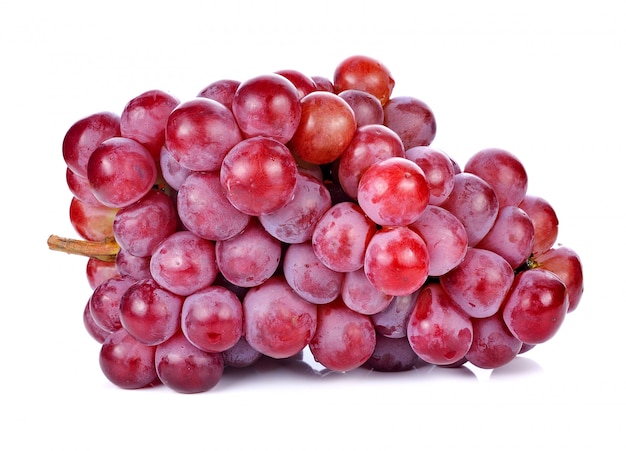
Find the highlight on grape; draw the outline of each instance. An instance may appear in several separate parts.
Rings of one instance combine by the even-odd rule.
[[[211,83],[185,102],[161,90],[149,90],[130,100],[121,112],[95,112],[70,126],[61,145],[71,199],[68,216],[79,238],[49,237],[48,248],[87,257],[86,278],[93,291],[83,308],[84,327],[100,345],[99,367],[111,383],[128,390],[162,384],[180,393],[203,393],[218,384],[226,368],[246,368],[264,359],[299,359],[306,348],[327,371],[347,372],[360,368],[384,372],[407,371],[422,365],[495,369],[553,337],[581,299],[584,287],[581,259],[571,248],[557,244],[559,220],[549,201],[527,192],[528,175],[521,161],[509,151],[497,148],[480,149],[463,165],[432,144],[437,130],[434,113],[422,99],[393,95],[395,81],[387,67],[374,58],[356,54],[338,63],[331,78],[284,70],[243,81],[223,79]]]

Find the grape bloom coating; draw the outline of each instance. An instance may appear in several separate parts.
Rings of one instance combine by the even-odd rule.
[[[67,131],[61,147],[67,185],[72,195],[68,216],[79,238],[49,237],[50,249],[87,257],[86,276],[93,293],[81,306],[86,332],[101,345],[99,360],[102,373],[111,383],[126,390],[161,385],[181,393],[203,393],[218,384],[226,368],[244,368],[266,361],[303,360],[305,351],[324,368],[316,373],[372,370],[384,372],[409,371],[419,365],[496,369],[553,337],[582,300],[583,281],[582,261],[573,249],[557,244],[559,220],[549,200],[528,192],[528,174],[520,159],[507,149],[479,148],[464,166],[433,144],[438,127],[433,112],[422,98],[392,95],[396,82],[385,65],[371,57],[356,54],[338,63],[331,78],[285,69],[240,81],[228,78],[212,81],[185,102],[166,92],[152,89],[130,99],[120,113],[98,112],[76,121]]]

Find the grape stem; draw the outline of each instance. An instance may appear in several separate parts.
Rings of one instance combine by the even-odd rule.
[[[108,262],[114,262],[120,248],[117,242],[112,238],[108,238],[102,241],[91,241],[60,237],[56,235],[51,235],[47,241],[48,246],[50,250],[65,252],[74,255],[79,255],[97,259]]]

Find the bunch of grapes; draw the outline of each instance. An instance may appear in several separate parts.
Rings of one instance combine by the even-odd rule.
[[[87,279],[93,291],[82,314],[86,329],[101,345],[99,360],[104,375],[115,385],[127,389],[163,384],[181,393],[207,392],[218,383],[225,369],[252,366],[261,358],[286,359],[299,355],[308,347],[314,359],[330,371],[346,372],[361,367],[381,371],[404,371],[421,364],[455,367],[468,363],[487,370],[505,365],[518,355],[553,337],[569,312],[577,308],[583,291],[581,258],[571,249],[557,244],[558,218],[547,200],[527,193],[528,177],[521,161],[507,150],[491,148],[478,151],[462,166],[432,143],[437,129],[433,112],[421,99],[391,95],[395,82],[386,66],[368,56],[351,56],[338,64],[332,79],[289,70],[258,76],[245,81],[220,80],[207,85],[196,98],[183,102],[163,91],[150,90],[129,101],[120,115],[99,111],[72,124],[63,141],[67,183],[73,195],[68,216],[80,239],[49,237],[49,248],[87,256]]]

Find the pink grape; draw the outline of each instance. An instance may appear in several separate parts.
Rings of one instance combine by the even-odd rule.
[[[421,237],[408,227],[396,227],[379,229],[371,239],[366,249],[364,261],[364,272],[374,287],[386,294],[400,296],[409,294],[421,287],[428,277],[429,265],[429,257],[426,245]]]
[[[290,149],[303,161],[316,164],[324,164],[331,163],[339,157],[349,144],[352,139],[357,127],[355,115],[348,103],[338,96],[325,91],[315,91],[301,99],[301,117],[297,128],[289,144]]]
[[[184,299],[182,296],[172,293],[161,287],[153,279],[145,279],[136,282],[128,288],[121,298],[119,308],[119,316],[122,327],[137,340],[145,344],[154,346],[164,342],[174,335],[180,327],[180,316]]]
[[[352,109],[355,115],[356,123],[359,128],[366,125],[374,124],[378,124],[382,125],[384,121],[384,113],[383,108],[379,100],[373,95],[365,91],[353,89],[348,89],[339,93],[338,96],[347,102]]]
[[[462,223],[467,233],[469,246],[475,246],[489,231],[496,220],[499,209],[499,205],[495,191],[483,180],[475,175],[467,173],[459,173],[454,176],[454,186],[450,194],[444,203],[439,205],[454,214]]]
[[[495,314],[500,308],[514,280],[514,271],[507,261],[496,253],[483,249],[469,248],[464,259],[457,267],[440,277],[441,286],[456,304],[469,315],[475,318],[483,318]]]
[[[157,379],[157,374],[155,366],[155,347],[146,345],[136,340],[125,329],[120,329],[107,337],[100,350],[99,361],[101,369],[108,380],[117,386],[124,389],[136,389],[145,387],[154,383]]]
[[[407,371],[413,369],[421,360],[413,350],[407,338],[406,337],[396,338],[392,338],[381,335],[376,335],[376,345],[373,353],[363,366],[376,371],[387,372],[392,372]]]
[[[429,205],[441,205],[448,197],[454,186],[454,178],[455,172],[453,163],[450,159],[444,152],[429,146],[419,146],[406,149],[405,154],[406,158],[416,163],[423,171],[427,180],[430,193]]]
[[[352,310],[367,315],[372,315],[385,309],[390,303],[394,296],[385,293],[374,287],[365,274],[363,268],[346,273],[344,278],[341,292],[341,296],[344,304]]]
[[[420,358],[429,363],[437,365],[447,365],[456,363],[463,358],[470,349],[473,338],[473,329],[470,317],[457,306],[438,283],[432,282],[424,286],[419,292],[414,310],[411,314],[407,327],[407,336],[412,348]]]
[[[556,242],[558,234],[558,226],[559,222],[555,211],[548,201],[538,196],[526,195],[519,206],[530,218],[533,225],[534,233],[534,240],[532,250],[533,255],[538,255],[550,249]]]
[[[232,109],[232,104],[234,96],[241,82],[236,80],[226,79],[222,79],[211,83],[200,91],[197,96],[214,100],[224,105],[229,109]]]
[[[129,252],[121,248],[116,255],[115,264],[115,268],[120,275],[126,275],[138,280],[151,278],[150,267],[150,257],[138,257],[129,253]]]
[[[108,279],[121,275],[118,270],[115,262],[105,261],[92,257],[88,259],[86,267],[86,275],[90,288],[94,289]]]
[[[176,294],[186,296],[212,284],[216,278],[218,271],[215,253],[215,244],[211,241],[203,239],[188,231],[180,231],[171,235],[161,242],[152,255],[150,263],[151,276],[164,288]]]
[[[291,140],[300,121],[302,108],[296,87],[286,78],[277,74],[267,74],[258,76],[242,82],[235,93],[232,103],[232,112],[245,139],[260,136],[272,138],[283,144]]]
[[[95,321],[91,313],[90,308],[90,304],[91,303],[87,302],[83,311],[83,324],[86,330],[91,337],[98,343],[102,344],[106,339],[112,332],[104,329],[99,326]]]
[[[416,221],[409,225],[412,230],[416,231],[425,242],[429,256],[429,266],[428,275],[436,277],[444,275],[460,264],[466,254],[468,247],[468,239],[466,230],[460,220],[450,212],[440,207],[429,204]]]
[[[314,75],[310,78],[315,82],[317,91],[324,91],[333,93],[334,92],[334,88],[333,83],[329,78],[323,76],[315,75]]]
[[[225,366],[237,368],[244,368],[252,365],[258,361],[262,356],[262,354],[251,346],[249,344],[243,335],[242,336],[237,343],[228,349],[222,352]]]
[[[259,286],[251,288],[246,294],[243,302],[244,328],[244,334],[249,344],[259,352],[274,358],[284,358],[294,356],[306,347],[314,336],[317,325],[317,306],[308,302],[295,293],[281,276],[274,276]]]
[[[228,200],[220,181],[220,176],[218,172],[194,172],[185,179],[179,188],[177,199],[177,209],[180,220],[186,229],[205,239],[212,240],[225,240],[233,237],[242,232],[250,221],[250,216],[236,209]]]
[[[564,246],[559,246],[548,250],[536,257],[536,262],[541,269],[550,271],[557,275],[567,288],[569,302],[568,313],[576,309],[580,302],[584,290],[583,277],[583,270],[581,260],[577,253],[571,248]]]
[[[181,321],[182,331],[187,339],[195,346],[206,352],[221,352],[231,348],[239,341],[243,333],[243,312],[241,303],[235,294],[226,288],[218,286],[211,286],[194,293],[186,298],[182,307]]]
[[[315,226],[324,213],[333,205],[330,193],[322,181],[300,171],[296,174],[296,187],[292,198],[283,206],[271,213],[261,215],[259,219],[264,228],[274,237],[285,243],[300,243],[311,240]]]
[[[534,241],[534,230],[532,222],[529,216],[520,208],[515,206],[510,205],[501,208],[495,222],[490,230],[487,234],[475,247],[493,251],[503,257],[513,268],[517,268],[526,262],[531,255]]]
[[[290,245],[285,252],[282,265],[283,272],[285,279],[291,288],[304,299],[314,304],[323,304],[331,302],[337,298],[341,292],[344,278],[344,273],[335,271],[329,268],[322,263],[316,255],[310,242],[305,242]]]
[[[372,164],[394,157],[405,157],[404,147],[399,137],[391,130],[381,125],[373,124],[359,127],[356,131],[349,145],[340,156],[337,174],[342,190],[353,199],[357,199],[358,185],[363,174]]]
[[[314,359],[328,369],[334,371],[349,371],[362,365],[370,358],[374,351],[376,342],[375,330],[369,316],[354,311],[345,306],[339,298],[334,303],[318,305],[318,317],[317,328],[309,346]]]
[[[166,386],[180,393],[198,393],[205,392],[213,388],[221,379],[224,368],[224,360],[221,353],[211,353],[200,350],[191,344],[182,333],[178,333],[167,341],[157,346],[155,352],[155,367],[159,380]]]
[[[162,177],[171,188],[178,191],[183,182],[192,171],[180,165],[180,163],[176,160],[168,149],[164,146],[161,150],[159,158],[159,161]]]
[[[228,108],[217,101],[205,98],[197,98],[180,104],[175,108],[169,116],[165,131],[165,145],[174,158],[183,167],[193,171],[214,171],[218,170],[224,157],[230,149],[243,138],[232,113]]]
[[[82,177],[87,177],[87,166],[90,156],[101,143],[106,140],[113,137],[120,136],[120,117],[114,113],[108,112],[99,112],[91,115],[79,120],[70,127],[64,137],[62,145],[62,151],[63,157],[68,167],[76,174]]]
[[[388,127],[396,133],[401,139],[406,150],[418,146],[427,146],[431,144],[436,134],[436,123],[434,115],[431,109],[421,100],[408,96],[401,96],[390,99],[384,106],[384,125]]]
[[[110,207],[119,208],[127,206],[137,201],[147,194],[153,186],[157,178],[157,167],[152,156],[144,146],[129,138],[115,137],[107,140],[98,146],[90,156],[87,168],[87,175],[94,196],[103,204]]]
[[[271,277],[279,266],[282,250],[280,241],[273,237],[261,226],[256,218],[239,234],[229,239],[216,242],[215,249],[217,265],[218,269],[229,282],[242,287],[251,287],[259,285]]]
[[[529,344],[537,344],[542,343],[553,337],[564,321],[569,305],[567,289],[563,282],[551,271],[537,268],[521,272],[517,274],[508,296],[504,303],[502,314],[507,326],[514,336],[524,343]]]
[[[159,243],[177,230],[178,222],[176,209],[170,197],[160,191],[152,190],[136,202],[119,210],[116,215],[113,224],[113,232],[116,242],[123,248],[133,255],[140,257],[150,257]]]
[[[399,338],[406,337],[407,327],[408,320],[414,308],[419,290],[408,295],[400,296],[394,296],[388,306],[383,310],[371,316],[377,334],[391,338]]]
[[[497,314],[486,318],[472,319],[473,333],[473,340],[470,348],[466,355],[468,361],[479,368],[490,369],[501,367],[513,360],[521,350],[522,342],[512,335],[502,318],[501,314]]]
[[[340,93],[347,90],[359,90],[367,92],[375,97],[384,105],[389,99],[395,86],[395,82],[388,68],[379,61],[370,57],[362,55],[355,55],[345,59],[338,64],[333,75],[333,83],[336,93]]]
[[[129,287],[137,281],[130,276],[116,276],[100,284],[93,292],[89,301],[89,308],[95,322],[99,327],[109,332],[113,332],[122,328],[120,320],[120,305],[122,297]]]
[[[428,205],[430,194],[428,185],[423,172],[417,164],[405,158],[397,157],[393,157],[378,162],[370,166],[363,174],[358,185],[357,196],[358,202],[368,217],[378,224],[384,226],[406,226],[416,221]]]
[[[314,230],[312,238],[312,245],[315,253],[322,263],[332,270],[340,272],[348,272],[356,270],[363,266],[365,257],[365,251],[370,240],[376,231],[376,224],[368,218],[357,204],[350,202],[342,202],[334,205],[320,218]]]
[[[464,169],[465,172],[475,174],[491,186],[495,192],[498,199],[498,203],[500,208],[507,206],[518,206],[526,194],[528,183],[528,179],[526,171],[519,159],[509,152],[505,150],[494,148],[489,148],[476,152],[467,162]]]
[[[272,213],[287,204],[291,199],[296,189],[297,167],[295,160],[287,147],[274,139],[263,137],[254,137],[242,141],[236,145],[228,152],[223,161],[220,172],[220,181],[225,191],[225,195],[235,208],[246,214],[255,216]]]
[[[90,186],[88,178],[77,174],[68,167],[66,170],[66,183],[71,193],[83,203],[95,206],[103,206],[94,196]]]
[[[177,98],[161,90],[149,90],[135,97],[128,102],[121,113],[120,124],[120,128],[121,136],[132,139],[143,145],[150,153],[154,159],[158,161],[161,149],[165,141],[165,130],[168,118],[172,111],[180,102]]]
[[[292,69],[278,70],[277,72],[275,73],[284,77],[290,81],[296,88],[298,94],[298,98],[301,99],[308,94],[312,92],[317,91],[317,87],[315,81],[310,77],[300,72]]]
[[[102,205],[93,205],[84,202],[75,197],[72,197],[69,210],[69,218],[73,227],[82,238],[92,241],[102,241],[113,236],[113,224],[115,216],[119,209]]]

